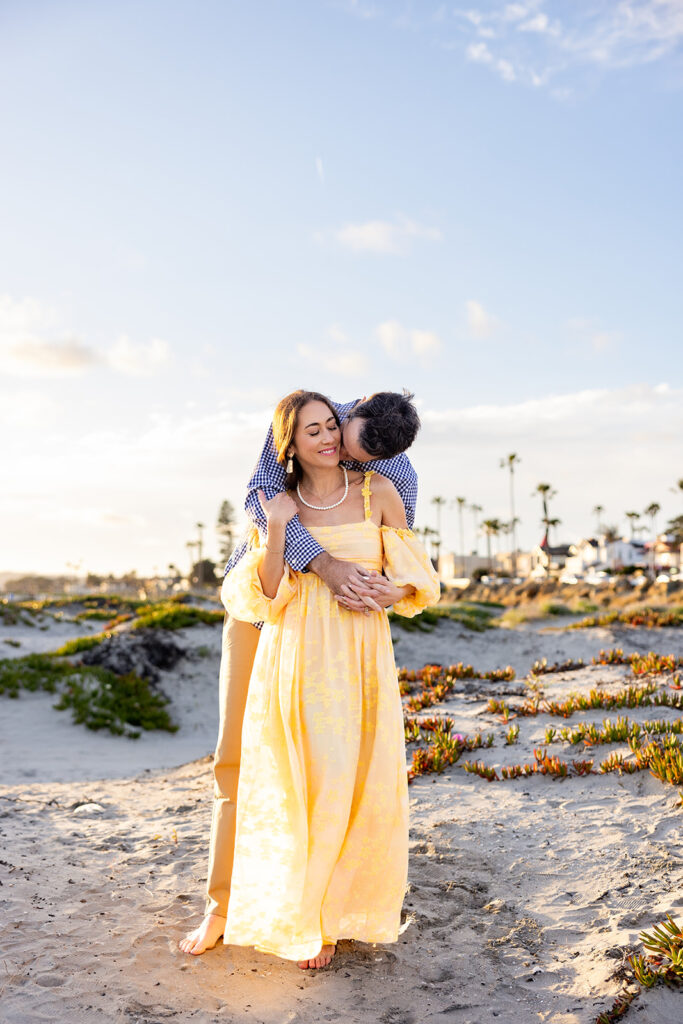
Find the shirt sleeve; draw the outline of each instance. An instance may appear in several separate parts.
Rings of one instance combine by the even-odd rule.
[[[265,538],[267,530],[267,521],[258,497],[258,490],[261,489],[269,500],[277,494],[284,491],[286,477],[285,468],[277,459],[271,426],[268,432],[261,454],[247,487],[245,510],[250,520],[258,530],[261,538]],[[297,515],[286,526],[285,560],[294,571],[306,571],[309,562],[324,550],[300,522]]]
[[[235,568],[224,578],[221,590],[221,600],[226,609],[234,618],[248,622],[276,622],[284,609],[297,592],[297,578],[286,565],[274,598],[269,598],[264,594],[258,573],[258,569],[263,553],[263,548],[256,547],[248,550]]]

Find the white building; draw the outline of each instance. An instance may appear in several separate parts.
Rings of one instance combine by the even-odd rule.
[[[531,568],[530,575],[541,577],[548,575],[556,575],[565,569],[565,565],[570,552],[570,545],[544,546],[538,545],[531,551]]]
[[[683,563],[682,557],[683,553],[683,545],[675,543],[673,535],[660,534],[654,544],[655,556],[655,567],[670,568],[675,567],[680,569]]]
[[[600,552],[599,541],[594,538],[587,538],[569,546],[569,553],[565,562],[565,572],[578,576],[600,567]]]
[[[587,538],[569,546],[569,553],[564,566],[566,572],[579,576],[591,571],[599,570],[614,571],[630,565],[646,567],[648,563],[648,554],[645,543],[641,540],[629,539],[624,537],[608,541],[604,535],[598,538]]]
[[[512,577],[512,552],[502,552],[491,556],[490,561],[488,556],[478,555],[468,555],[462,556],[451,552],[447,552],[439,556],[438,574],[442,582],[448,585],[457,585],[457,580],[470,579],[476,569],[490,570],[495,575]],[[530,574],[532,556],[530,552],[518,551],[516,555],[516,576],[524,578]]]

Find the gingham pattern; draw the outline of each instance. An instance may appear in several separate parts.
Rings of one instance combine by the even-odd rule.
[[[277,459],[273,441],[272,428],[269,428],[266,440],[248,487],[245,509],[250,520],[264,538],[267,530],[267,521],[258,497],[258,490],[262,489],[268,500],[284,489],[286,475],[284,467]],[[407,456],[402,453],[390,459],[373,460],[367,463],[345,462],[346,468],[362,471],[371,469],[392,481],[399,493],[405,507],[408,526],[413,529],[417,496],[417,475]],[[286,536],[285,559],[294,571],[307,571],[308,563],[324,550],[295,516],[287,525]],[[234,551],[225,569],[225,575],[237,564],[247,550],[248,542],[244,539]],[[337,411],[342,422],[346,419],[352,408],[357,404],[357,400],[347,403],[332,403]]]

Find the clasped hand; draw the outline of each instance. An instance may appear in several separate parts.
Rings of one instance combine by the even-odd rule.
[[[398,587],[385,577],[376,571],[369,570],[363,588],[346,585],[342,587],[343,595],[335,595],[338,602],[348,609],[368,613],[370,609],[375,610],[382,610],[394,604],[404,596],[404,588]]]

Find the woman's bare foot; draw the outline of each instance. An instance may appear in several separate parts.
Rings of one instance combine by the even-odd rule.
[[[321,949],[320,953],[316,957],[298,962],[298,966],[302,969],[313,968],[320,968],[329,965],[336,949],[336,944],[324,944]]]
[[[205,916],[200,926],[188,934],[179,943],[179,948],[183,951],[195,955],[199,955],[214,947],[224,932],[226,918],[210,914]]]

